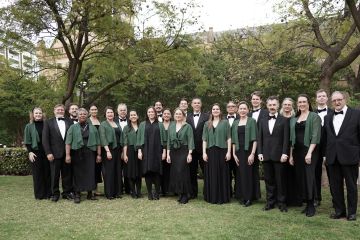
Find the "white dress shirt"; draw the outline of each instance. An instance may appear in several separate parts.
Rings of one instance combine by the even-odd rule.
[[[347,111],[348,107],[345,105],[342,110],[343,112],[343,114],[339,114],[335,115],[334,113],[333,122],[334,128],[336,136],[338,135],[340,129],[344,119],[345,115]],[[335,112],[337,112],[336,109]]]
[[[230,115],[229,113],[227,116],[228,121],[230,125],[230,127],[231,127],[236,117],[236,114]],[[234,116],[232,118],[228,118],[231,116]]]
[[[65,121],[63,120],[58,120],[58,118],[56,118],[57,124],[59,128],[61,135],[64,141],[65,137],[66,129]]]
[[[124,128],[127,124],[127,120],[125,121],[120,121],[121,118],[119,118],[119,125],[123,131]]]
[[[272,134],[276,120],[276,119],[273,118],[272,118],[268,120],[268,125],[270,134]],[[275,115],[275,118],[279,117],[278,116],[278,113],[275,113],[274,117]]]
[[[196,128],[198,124],[198,122],[200,117],[200,112],[198,113],[193,113],[195,114],[199,114],[198,116],[194,116],[193,118],[194,122],[194,127]]]
[[[258,119],[261,109],[257,110],[259,111],[253,112],[252,113],[252,118],[255,119],[256,123],[258,120]]]
[[[321,119],[321,125],[324,126],[324,118],[327,114],[328,107],[327,109],[327,107],[325,108],[326,110],[316,114],[318,114],[318,115]]]

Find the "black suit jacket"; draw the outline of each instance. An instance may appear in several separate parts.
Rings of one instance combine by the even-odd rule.
[[[263,154],[264,161],[272,160],[273,161],[280,161],[281,155],[284,154],[289,155],[290,144],[289,142],[290,136],[289,138],[290,130],[289,123],[288,119],[278,114],[275,123],[272,134],[270,134],[269,127],[269,122],[268,117],[260,119],[259,123],[258,140],[258,154]]]
[[[345,165],[354,165],[359,163],[360,157],[360,111],[354,109],[348,108],[338,134],[336,137],[333,122],[334,114],[333,112],[325,116],[324,123],[324,128],[325,132],[324,135],[326,138],[326,161],[328,165],[334,165],[336,158],[340,164]]]
[[[44,150],[46,154],[53,154],[54,158],[57,159],[63,158],[65,155],[65,139],[63,139],[61,135],[60,129],[59,129],[56,118],[52,118],[50,119],[45,121],[44,124],[42,135],[42,143]],[[66,139],[66,133],[69,128],[73,123],[73,121],[68,118],[65,118],[65,125],[66,129],[65,133],[65,137]]]
[[[195,151],[202,153],[202,136],[204,124],[209,118],[209,114],[207,113],[203,113],[203,111],[200,115],[198,123],[196,128],[195,129],[194,121],[193,112],[188,112],[188,114],[186,120],[187,123],[190,124],[193,130],[194,140],[195,147]]]
[[[326,137],[325,135],[324,126],[322,126],[321,131],[321,135],[320,144],[318,146],[320,152],[319,157],[321,158],[325,156],[326,152],[326,143],[325,139]],[[327,114],[324,116],[328,115],[334,111],[328,107],[327,110]],[[318,110],[316,109],[313,111],[316,113],[318,113]]]
[[[257,126],[259,127],[259,123],[261,119],[267,119],[267,118],[269,115],[269,113],[267,109],[265,109],[261,108],[257,122]],[[249,117],[252,117],[252,113],[253,114],[251,110],[248,114]]]

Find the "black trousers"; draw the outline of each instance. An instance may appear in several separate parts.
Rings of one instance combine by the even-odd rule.
[[[204,174],[204,167],[202,158],[202,154],[199,152],[194,150],[192,153],[192,160],[190,164],[189,163],[190,171],[190,177],[192,188],[193,197],[197,197],[198,193],[198,181],[197,177],[198,169],[198,165],[199,163]],[[201,163],[203,164],[201,166],[200,162]]]
[[[286,193],[285,170],[285,164],[287,163],[282,163],[278,161],[274,161],[270,160],[268,161],[264,161],[263,163],[264,173],[264,177],[266,188],[266,194],[267,204],[273,205],[277,203],[280,204],[285,204],[286,202]]]
[[[110,149],[112,155],[112,159],[110,160],[107,159],[105,149],[102,149],[103,176],[104,180],[104,192],[106,197],[109,198],[113,198],[118,196],[121,195],[122,191],[122,180],[121,161],[119,153],[120,153],[120,148]]]
[[[333,200],[333,204],[335,209],[335,212],[339,214],[346,214],[346,210],[344,194],[344,178],[345,182],[347,191],[347,197],[348,215],[356,214],[358,197],[357,182],[359,168],[359,164],[353,165],[341,165],[336,159],[334,164],[328,166],[329,168],[329,172],[331,180],[330,182],[331,186],[331,192]]]
[[[52,193],[51,188],[51,182],[50,165],[44,153],[34,152],[37,156],[35,162],[31,163],[33,180],[34,191],[34,195],[36,199],[45,199],[50,197]]]
[[[59,181],[61,175],[62,184],[62,188],[63,190],[62,195],[64,196],[72,192],[73,190],[72,168],[70,164],[65,163],[65,158],[61,158],[59,159],[54,159],[54,160],[50,162],[51,181],[51,185],[52,195],[54,196],[58,196],[60,195],[59,186]]]

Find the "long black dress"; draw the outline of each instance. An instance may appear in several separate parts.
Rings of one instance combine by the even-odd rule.
[[[95,182],[97,183],[101,183],[102,181],[102,162],[97,163],[95,158]],[[101,125],[92,125],[95,126],[99,131],[99,126]]]
[[[315,149],[312,154],[312,159],[311,164],[305,164],[305,157],[308,151],[308,147],[304,146],[304,136],[306,121],[301,122],[297,122],[295,126],[296,140],[293,151],[294,164],[295,168],[297,182],[298,192],[298,198],[304,201],[311,201],[314,199],[315,185],[315,174],[316,160],[319,152]]]
[[[164,160],[163,162],[162,160],[162,167],[161,184],[161,191],[164,197],[169,191],[170,175],[170,172],[171,164]],[[168,134],[168,130],[165,130],[165,135],[167,138]],[[166,139],[163,141],[166,142]]]
[[[238,131],[239,149],[237,152],[236,150],[236,155],[239,160],[239,165],[237,168],[237,172],[235,196],[237,199],[241,199],[245,201],[251,200],[257,200],[254,197],[254,185],[257,185],[259,183],[259,179],[252,173],[254,173],[253,169],[254,165],[248,165],[248,158],[252,150],[253,142],[249,142],[249,146],[247,151],[244,150],[245,146],[245,125],[243,126],[238,126],[237,133]]]
[[[86,146],[88,141],[89,135],[89,127],[88,123],[84,124],[79,123],[80,125],[84,146],[77,150],[71,150],[72,165],[73,175],[73,186],[75,192],[88,191],[93,191],[96,187],[95,177],[95,173],[96,151],[91,150]]]
[[[228,163],[225,159],[227,151],[227,149],[214,146],[207,149],[208,161],[204,165],[204,200],[210,203],[217,204],[221,204],[225,203],[230,202],[230,190],[229,186],[230,182],[229,171],[229,167]],[[212,128],[214,132],[217,128]]]
[[[35,121],[34,123],[37,132],[39,136],[38,150],[33,150],[30,143],[26,145],[28,152],[32,152],[36,155],[34,163],[31,163],[33,180],[34,193],[35,199],[46,199],[51,197],[51,184],[50,169],[50,165],[43,148],[42,143],[42,139],[43,121]]]
[[[112,199],[116,197],[120,197],[122,188],[122,175],[120,157],[119,153],[120,151],[120,137],[121,133],[120,129],[118,127],[114,128],[117,141],[117,147],[113,149],[110,148],[111,156],[112,154],[112,159],[110,160],[107,159],[106,153],[105,149],[102,149],[103,168],[104,184],[104,189],[105,195],[108,199]]]

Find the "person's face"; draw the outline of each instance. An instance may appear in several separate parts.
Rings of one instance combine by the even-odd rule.
[[[90,111],[90,115],[93,117],[96,117],[98,112],[98,110],[96,106],[91,106],[90,110],[88,111]]]
[[[288,113],[292,111],[292,102],[288,100],[284,100],[286,101],[283,101],[282,106],[284,112]]]
[[[269,113],[273,115],[278,111],[279,105],[278,101],[274,99],[272,100],[267,101],[267,106]]]
[[[130,111],[129,118],[132,123],[136,123],[138,119],[138,116],[136,112],[134,111]]]
[[[232,102],[231,102],[227,104],[227,113],[232,115],[236,113],[236,105]]]
[[[220,107],[216,105],[215,104],[212,108],[212,115],[215,117],[219,117],[220,115]]]
[[[251,103],[253,108],[258,109],[256,108],[260,108],[261,104],[261,102],[262,102],[260,97],[256,95],[253,95],[251,99]]]
[[[181,102],[180,100],[179,108],[184,111],[186,112],[188,108],[188,104],[187,101],[183,100]]]
[[[346,100],[345,100],[343,95],[339,93],[335,93],[337,94],[333,94],[331,99],[333,107],[336,111],[341,111],[346,104]]]
[[[193,99],[191,105],[195,113],[196,112],[200,112],[201,110],[201,108],[202,104],[200,99]]]
[[[124,106],[119,106],[117,110],[118,111],[118,115],[121,116],[119,117],[123,119],[126,118],[127,114],[127,108]]]
[[[76,115],[78,115],[77,111],[78,113],[78,106],[76,105],[71,105],[69,109],[69,113],[71,116],[71,117],[75,118],[79,117]]]
[[[326,105],[328,100],[327,93],[325,92],[319,92],[318,94],[317,92],[316,99],[316,103],[319,105]]]
[[[107,109],[106,112],[106,119],[112,121],[114,118],[114,111],[111,109]]]
[[[34,119],[35,121],[39,121],[43,119],[43,113],[41,109],[34,109],[33,113]]]
[[[54,110],[54,113],[55,117],[64,117],[65,110],[62,106],[58,106],[60,107],[56,107]]]
[[[297,101],[297,106],[300,111],[305,111],[309,110],[309,104],[306,97],[299,97]]]
[[[82,111],[78,113],[78,119],[80,123],[82,123],[86,121],[87,119],[87,114],[88,116],[87,112],[83,111]]]
[[[163,121],[168,122],[166,121],[170,121],[171,117],[171,112],[169,110],[165,110],[163,113],[162,118],[163,116]]]
[[[239,113],[240,117],[244,117],[247,116],[248,112],[249,114],[249,110],[246,104],[240,104],[238,108],[238,115]]]
[[[154,107],[155,107],[156,112],[161,113],[163,109],[162,104],[161,102],[156,102]]]
[[[181,111],[182,110],[176,110],[174,114],[174,117],[176,121],[183,121],[184,119],[184,117]]]
[[[151,108],[150,107],[147,111],[147,115],[150,121],[151,120],[155,120],[155,113],[153,109]]]

